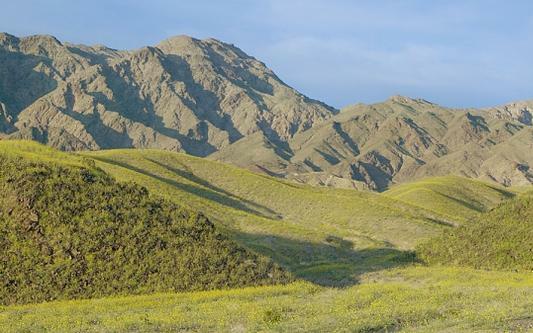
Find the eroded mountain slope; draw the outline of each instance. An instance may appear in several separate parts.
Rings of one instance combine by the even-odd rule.
[[[146,47],[131,51],[119,51],[100,46],[93,47],[65,44],[50,36],[35,36],[20,38],[0,33],[0,130],[7,136],[18,138],[32,138],[64,150],[73,150],[129,147],[142,148],[159,148],[205,156],[246,136],[257,133],[271,140],[285,140],[336,113],[334,109],[304,96],[285,84],[261,62],[247,55],[236,47],[213,39],[199,40],[185,36],[173,37],[154,47]]]
[[[212,158],[235,163],[241,166],[260,170],[306,183],[340,187],[368,188],[374,190],[384,190],[394,183],[401,183],[429,176],[443,176],[451,174],[492,181],[505,185],[525,185],[533,182],[533,128],[531,121],[533,102],[523,102],[492,109],[450,109],[419,99],[412,99],[400,96],[395,96],[384,102],[371,105],[359,104],[342,110],[340,114],[315,126],[310,130],[297,134],[284,145],[269,142],[257,137],[246,138],[214,154]],[[252,145],[256,151],[252,154],[245,149]]]

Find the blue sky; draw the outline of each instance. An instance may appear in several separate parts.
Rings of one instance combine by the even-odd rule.
[[[271,0],[255,1],[236,0],[214,1],[192,0],[188,1],[152,0],[143,1],[93,0],[89,1],[65,0],[30,1],[26,0],[0,0],[2,11],[0,30],[20,36],[45,33],[54,35],[63,41],[88,44],[101,44],[120,49],[130,49],[153,44],[173,35],[186,34],[199,38],[213,37],[234,44],[267,64],[287,83],[309,96],[338,107],[359,102],[377,102],[395,94],[424,98],[448,106],[488,106],[523,99],[533,99],[533,1],[437,1],[422,0],[418,1]]]

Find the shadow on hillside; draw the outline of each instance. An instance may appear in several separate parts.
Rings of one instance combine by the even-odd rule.
[[[215,147],[210,144],[204,139],[200,140],[188,136],[181,133],[175,129],[167,126],[164,122],[162,117],[156,112],[157,107],[154,103],[153,98],[150,94],[146,95],[140,91],[140,87],[130,80],[127,80],[112,67],[104,62],[101,66],[102,73],[105,77],[107,86],[112,92],[113,98],[109,98],[104,94],[97,92],[88,92],[97,102],[105,106],[106,110],[113,110],[118,112],[120,116],[127,119],[144,125],[164,135],[177,140],[187,152],[200,156],[204,156],[216,151]],[[96,117],[95,124],[89,123],[90,126],[106,127],[98,123],[100,120]],[[132,143],[128,144],[114,145],[114,147],[133,147]],[[131,74],[131,68],[123,67],[127,74]],[[123,140],[129,139],[126,133],[118,133],[123,136]],[[101,147],[109,147],[110,144],[103,141]],[[98,59],[93,57],[92,61],[102,61]]]
[[[13,51],[3,48],[0,51],[0,57],[3,71],[1,84],[2,90],[0,94],[10,116],[14,117],[13,124],[20,112],[25,109],[39,99],[57,88],[58,83],[55,79],[43,72],[35,69],[43,65],[48,66],[52,65],[50,60],[42,56],[25,54],[21,52]]]
[[[475,205],[475,204],[446,194],[438,191],[434,191],[438,194],[454,202],[467,208],[480,213],[484,212],[483,205],[477,201],[473,201],[478,205]]]
[[[400,250],[390,247],[355,249],[353,242],[334,236],[328,236],[321,242],[312,242],[271,235],[253,234],[235,232],[231,235],[236,241],[260,254],[270,257],[274,261],[284,267],[298,278],[312,282],[322,286],[333,287],[345,287],[358,284],[362,274],[408,265],[417,262],[413,252]]]
[[[199,186],[183,183],[149,172],[145,170],[126,163],[117,161],[102,157],[97,156],[91,157],[99,161],[121,167],[144,175],[150,177],[198,197],[216,202],[222,205],[266,218],[280,218],[278,214],[266,207],[247,201],[246,202],[267,211],[266,213],[250,207],[244,204],[240,199],[229,197],[230,194],[226,192],[219,192],[214,190],[212,185],[206,188]]]
[[[516,195],[515,193],[507,191],[507,190],[499,188],[495,186],[488,184],[486,186],[495,191],[501,194],[504,198],[505,199],[510,199],[515,197]]]
[[[66,104],[65,107],[58,107],[63,113],[83,124],[84,128],[101,148],[105,149],[122,147],[127,148],[133,147],[133,140],[124,132],[120,132],[105,124],[102,119],[100,114],[98,112],[87,115],[74,110],[76,98],[70,85],[68,85],[64,94]],[[89,94],[94,97],[97,96],[104,96],[104,94],[96,92]]]
[[[146,157],[143,157],[147,160],[153,163],[182,178],[184,178],[192,182],[208,189],[214,192],[219,193],[225,197],[229,198],[233,198],[248,205],[267,213],[269,218],[280,219],[281,217],[278,213],[271,209],[265,206],[244,198],[234,194],[214,185],[207,181],[197,176],[185,165],[180,165],[186,170],[184,170],[167,165],[157,160]],[[264,217],[266,215],[260,215]]]

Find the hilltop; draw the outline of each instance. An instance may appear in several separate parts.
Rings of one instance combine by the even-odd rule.
[[[471,220],[488,211],[503,201],[514,197],[515,193],[509,189],[502,186],[493,185],[482,181],[466,179],[464,177],[452,176],[425,178],[418,181],[398,185],[383,193],[384,195],[406,203],[432,211],[455,223],[463,224]]]

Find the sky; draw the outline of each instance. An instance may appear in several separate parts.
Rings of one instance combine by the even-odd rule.
[[[100,44],[119,49],[132,49],[155,44],[168,37],[184,34],[199,38],[216,38],[235,45],[265,63],[285,82],[308,96],[339,108],[360,102],[369,103],[378,102],[397,94],[424,99],[451,107],[484,107],[525,99],[533,99],[533,1],[403,0],[390,1],[300,0],[211,0],[145,0],[93,0],[89,1],[73,0],[0,0],[0,30],[19,36],[48,33],[67,43]]]

